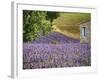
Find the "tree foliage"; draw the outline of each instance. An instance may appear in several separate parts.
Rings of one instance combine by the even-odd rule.
[[[25,42],[29,41],[36,40],[38,37],[43,36],[47,34],[52,30],[52,26],[51,26],[53,19],[57,17],[56,15],[58,14],[53,14],[52,12],[50,13],[51,12],[41,11],[35,11],[27,10],[23,10],[23,41]]]
[[[59,12],[49,12],[48,10],[46,18],[49,20],[51,21],[49,22],[53,22],[53,20],[57,18],[59,16]]]

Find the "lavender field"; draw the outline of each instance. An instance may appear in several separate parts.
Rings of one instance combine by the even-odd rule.
[[[47,35],[43,36],[42,36],[33,41],[29,42],[24,42],[23,45],[23,69],[29,69],[46,68],[50,68],[67,67],[73,67],[90,66],[91,64],[91,53],[90,46],[88,44],[84,43],[81,44],[80,41],[72,38],[70,38],[58,32],[52,32]]]

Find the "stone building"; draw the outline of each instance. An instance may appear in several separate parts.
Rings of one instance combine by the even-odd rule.
[[[90,44],[91,42],[91,25],[90,21],[86,21],[88,22],[81,23],[80,26],[80,43],[86,43]]]

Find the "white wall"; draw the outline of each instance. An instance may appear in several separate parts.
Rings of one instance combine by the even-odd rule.
[[[10,67],[11,61],[10,63],[11,57],[11,0],[0,0],[0,80],[13,80],[9,77],[10,75],[10,71],[11,69],[10,70],[11,65]],[[100,70],[99,68],[100,64],[99,60],[100,61],[100,36],[99,37],[100,31],[100,26],[98,26],[93,30],[95,33],[95,40],[94,40],[96,45],[98,46],[95,46],[95,53],[93,53],[98,55],[98,72],[93,74],[92,73],[88,74],[89,73],[85,74],[82,74],[68,75],[65,74],[65,75],[53,77],[38,78],[34,79],[35,78],[29,79],[25,79],[28,80],[100,80]],[[68,5],[68,4],[80,6],[84,5],[89,6],[97,6],[98,8],[97,15],[98,13],[98,25],[100,25],[99,20],[100,22],[100,4],[99,6],[100,0],[34,0],[34,2],[38,3],[53,4],[59,4]],[[27,0],[29,1],[31,0]]]

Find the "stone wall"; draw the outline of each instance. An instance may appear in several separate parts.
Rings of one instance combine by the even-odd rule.
[[[88,22],[82,23],[80,25],[80,43],[89,43],[90,45],[91,41],[91,24],[89,20]],[[85,31],[84,29],[85,27]]]

